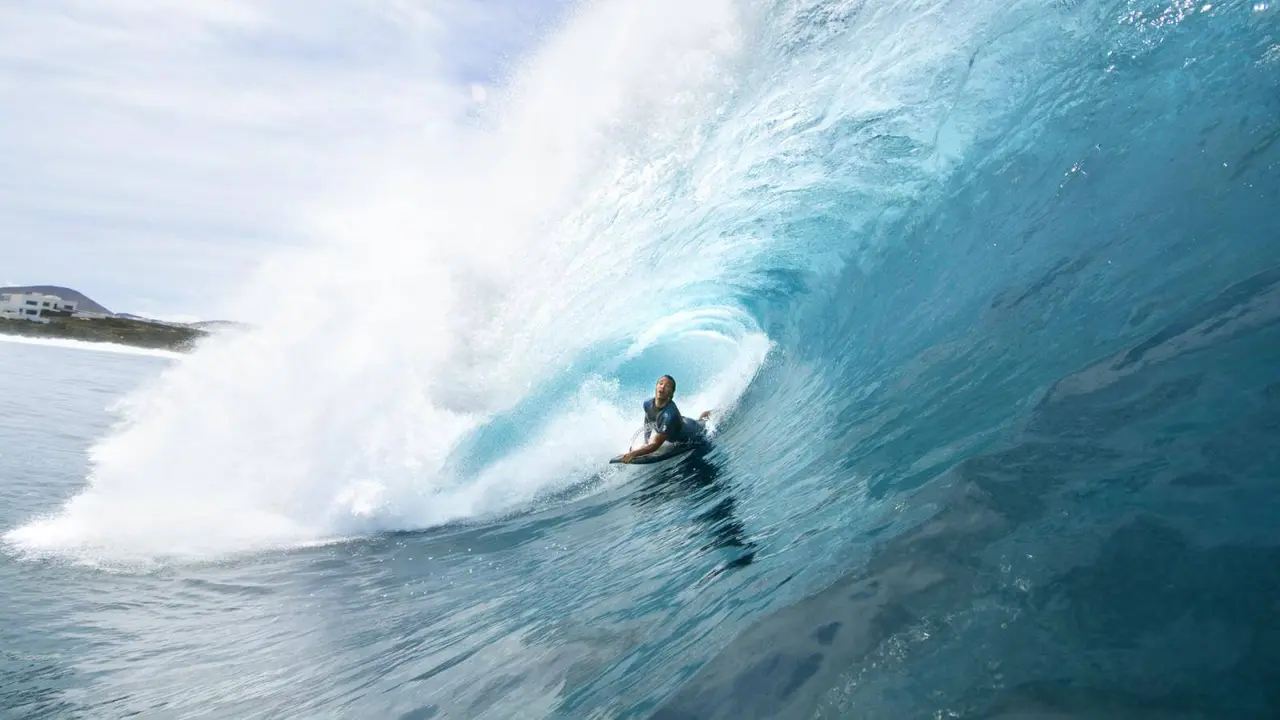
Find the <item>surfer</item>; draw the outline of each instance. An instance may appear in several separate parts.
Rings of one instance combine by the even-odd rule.
[[[663,375],[656,383],[654,397],[643,403],[647,444],[623,455],[618,460],[623,463],[630,463],[634,458],[650,454],[657,450],[666,442],[681,443],[697,441],[705,437],[705,421],[711,417],[711,411],[705,411],[696,420],[682,416],[678,408],[672,399],[676,388],[676,381],[669,375]]]

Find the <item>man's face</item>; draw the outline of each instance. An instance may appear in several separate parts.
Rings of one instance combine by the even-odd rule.
[[[674,387],[672,382],[666,378],[662,378],[658,380],[655,389],[655,398],[660,406],[665,404],[670,401],[674,393]]]

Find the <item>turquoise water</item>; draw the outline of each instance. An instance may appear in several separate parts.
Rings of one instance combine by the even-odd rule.
[[[1280,185],[1280,17],[1271,3],[712,2],[679,10],[619,2],[571,17],[536,53],[505,110],[475,117],[452,146],[463,160],[406,189],[403,206],[360,208],[303,261],[263,276],[280,296],[253,332],[216,338],[184,360],[2,342],[0,388],[0,601],[0,715],[18,717],[452,717],[1267,718],[1279,713],[1280,583]],[[712,451],[647,469],[603,464],[628,442],[657,375],[672,373],[684,414],[717,409]],[[344,299],[358,290],[385,310],[356,324]]]

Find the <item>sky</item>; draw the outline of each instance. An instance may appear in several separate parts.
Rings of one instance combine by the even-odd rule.
[[[17,0],[0,4],[0,248],[0,284],[49,284],[73,287],[113,310],[175,320],[218,319],[228,296],[270,254],[312,243],[299,216],[315,199],[338,190],[371,147],[420,141],[426,125],[485,101],[508,67],[564,14],[568,0],[68,0]]]

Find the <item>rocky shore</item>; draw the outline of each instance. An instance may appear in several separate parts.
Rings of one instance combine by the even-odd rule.
[[[91,342],[108,342],[152,349],[161,349],[183,352],[191,350],[197,341],[207,335],[206,331],[193,327],[163,324],[123,318],[84,318],[67,317],[51,319],[47,324],[18,319],[0,319],[0,334],[9,335],[70,339]]]

